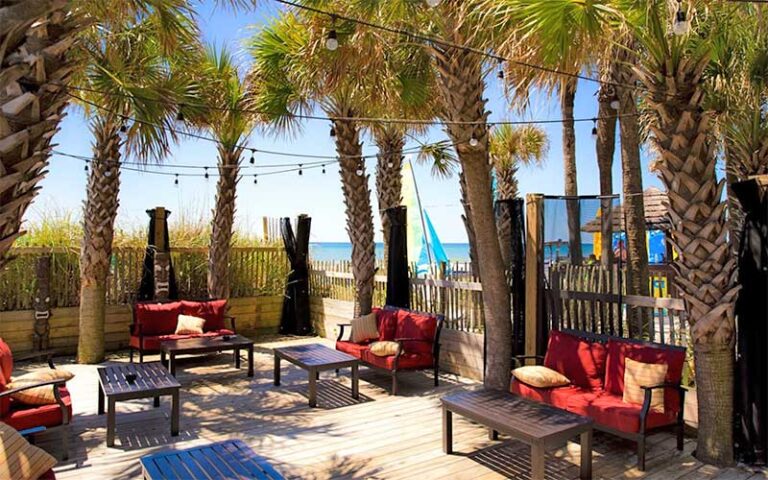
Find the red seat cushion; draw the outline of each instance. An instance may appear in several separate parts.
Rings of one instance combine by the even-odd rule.
[[[431,356],[437,325],[437,318],[433,315],[422,313],[412,312],[401,308],[398,312],[398,317],[397,328],[395,334],[395,339],[403,339],[408,338],[421,340],[420,341],[404,342],[403,347],[406,352],[430,354]]]
[[[225,329],[225,318],[227,307],[227,300],[213,300],[200,302],[196,302],[183,300],[181,303],[181,313],[185,315],[189,315],[205,319],[204,330],[209,331]]]
[[[140,344],[140,337],[131,335],[129,345],[134,348],[150,351],[158,351],[162,341],[204,337],[213,337],[225,335],[232,335],[235,333],[230,330],[226,329],[220,329],[222,330],[211,331],[200,334],[186,334],[178,335],[174,334],[160,335],[145,335],[143,338],[143,348]]]
[[[140,303],[135,305],[135,318],[137,323],[141,325],[143,335],[165,335],[174,333],[178,322],[178,317],[181,312],[181,302],[172,302],[168,303]],[[138,335],[138,330],[133,333]]]
[[[374,308],[373,311],[376,315],[377,323],[377,327],[379,334],[379,341],[394,341],[397,327],[398,315],[398,310],[396,309],[384,307],[386,308]]]
[[[573,385],[554,388],[539,388],[528,385],[513,379],[510,390],[513,393],[532,400],[549,404],[562,409],[581,415],[587,415],[588,408],[591,402],[599,396],[602,392],[586,390]]]
[[[11,400],[10,410],[0,420],[17,430],[22,430],[40,426],[49,427],[53,427],[61,425],[63,420],[60,406],[56,404],[37,406],[24,405],[17,401]],[[67,408],[71,420],[72,414],[71,398],[69,393],[65,387],[61,389],[61,397]]]
[[[587,415],[593,419],[595,423],[625,432],[634,433],[639,433],[641,405],[623,402],[622,396],[608,393],[603,393],[593,400],[587,408]],[[676,424],[676,413],[667,411],[663,413],[651,410],[646,419],[646,429]]]
[[[638,362],[658,364],[665,364],[669,367],[664,381],[680,385],[685,359],[685,351],[681,350],[656,347],[652,345],[634,343],[617,340],[610,340],[607,345],[608,356],[605,375],[605,390],[610,393],[622,397],[624,386],[625,359],[630,358]],[[665,412],[676,413],[679,409],[679,394],[673,389],[665,389]]]
[[[53,470],[48,471],[38,478],[38,480],[55,480],[56,478],[55,474]]]
[[[7,343],[0,337],[0,373],[2,376],[5,383],[9,383],[11,381],[11,377],[13,370],[13,358],[11,350]]]
[[[416,352],[407,352],[400,355],[398,363],[397,370],[433,368],[434,363],[432,354]],[[395,355],[383,357],[372,354],[367,348],[362,353],[362,360],[371,365],[388,370],[394,370]]]
[[[591,390],[601,390],[603,386],[603,379],[605,375],[606,349],[602,344],[590,342],[572,335],[559,331],[551,331],[549,337],[548,345],[544,361],[544,365],[565,375],[573,385]]]
[[[347,341],[336,341],[336,349],[343,352],[353,356],[359,359],[362,359],[363,352],[369,350],[369,343],[364,343],[360,344]]]

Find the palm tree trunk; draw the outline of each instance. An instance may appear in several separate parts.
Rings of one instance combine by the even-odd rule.
[[[0,57],[0,143],[0,269],[10,260],[8,252],[15,240],[24,233],[20,229],[24,214],[39,191],[38,183],[45,175],[50,153],[50,141],[62,117],[62,112],[69,98],[64,88],[57,83],[67,83],[74,61],[66,56],[78,25],[69,13],[71,2],[56,0],[29,0],[0,4],[0,43],[3,47]]]
[[[627,243],[627,295],[649,296],[650,292],[646,226],[644,207],[643,184],[641,166],[639,132],[639,119],[637,115],[637,101],[634,91],[622,89],[620,99],[622,116],[620,123],[623,194],[624,198],[622,212],[624,219]],[[650,312],[646,309],[633,309],[628,312],[630,336],[637,338],[647,338],[650,334]]]
[[[679,291],[685,302],[694,348],[699,414],[697,457],[704,462],[719,465],[733,464],[733,362],[735,335],[734,307],[738,288],[735,283],[735,259],[730,253],[727,240],[727,223],[722,195],[726,181],[717,179],[713,113],[702,106],[706,96],[702,92],[701,77],[707,61],[684,58],[665,58],[659,63],[650,61],[637,71],[642,84],[651,92],[647,100],[656,113],[649,125],[660,158],[655,167],[668,191],[671,226],[671,243],[679,254],[674,263]]]
[[[512,261],[512,212],[508,203],[504,202],[497,204],[496,219],[500,248],[505,269],[509,272]],[[496,178],[496,191],[498,200],[511,200],[517,197],[518,191],[518,182],[516,176],[518,166],[514,165],[507,168],[495,168]],[[497,166],[497,161],[492,163]]]
[[[81,283],[79,317],[78,362],[91,364],[101,362],[104,358],[106,293],[107,278],[109,274],[115,220],[119,205],[120,171],[119,166],[121,142],[118,123],[113,119],[95,119],[92,128],[95,139],[95,155],[91,165],[84,211],[84,234],[80,258],[80,271]]]
[[[574,107],[577,83],[575,79],[568,79],[561,84],[560,95],[563,124],[562,129],[563,139],[562,143],[564,168],[565,192],[566,197],[578,197],[575,135],[574,114]],[[569,255],[571,264],[576,265],[581,264],[583,258],[581,238],[580,205],[577,198],[568,198],[566,202],[569,237]]]
[[[374,133],[374,139],[379,150],[377,157],[376,184],[377,196],[384,243],[384,252],[386,257],[389,245],[390,222],[385,210],[402,205],[402,177],[401,175],[403,158],[402,152],[405,144],[404,136],[397,129],[384,127]]]
[[[239,180],[239,167],[242,148],[236,148],[232,150],[219,146],[219,178],[217,184],[217,191],[215,208],[213,214],[213,222],[209,255],[208,284],[208,293],[211,298],[225,299],[230,297],[229,266],[236,202],[236,191]]]
[[[472,211],[467,191],[466,178],[463,171],[459,171],[459,181],[461,198],[461,202],[464,212],[461,218],[464,225],[469,245],[469,253],[470,259],[471,275],[480,281],[479,260],[478,256],[476,238],[473,225],[471,220],[472,216]]]
[[[336,147],[339,158],[342,188],[346,210],[347,231],[352,245],[352,271],[355,283],[355,316],[365,315],[371,312],[373,304],[374,277],[376,270],[373,220],[368,177],[365,172],[365,164],[362,158],[362,144],[359,139],[356,122],[346,120],[335,120],[334,125],[336,132]],[[346,117],[354,117],[354,112],[346,109],[339,112],[327,112],[329,116]]]
[[[614,262],[612,245],[613,223],[613,198],[607,198],[613,196],[613,180],[612,173],[615,148],[615,141],[617,121],[616,111],[611,107],[611,103],[615,98],[614,88],[606,85],[602,85],[598,95],[598,111],[596,153],[599,175],[601,202],[601,231],[600,254],[601,267],[610,268]],[[616,67],[612,63],[606,69],[612,69]]]
[[[433,53],[439,73],[438,87],[442,98],[446,120],[452,121],[477,122],[475,126],[448,124],[447,131],[456,148],[461,165],[467,201],[471,209],[469,220],[474,232],[482,284],[487,343],[486,366],[484,383],[487,388],[506,390],[509,384],[511,365],[511,326],[510,295],[500,249],[493,210],[491,176],[488,153],[488,130],[485,123],[489,114],[485,107],[482,61],[476,54],[462,50],[433,46]],[[472,136],[479,141],[477,147],[469,144]],[[458,43],[464,42],[464,38],[450,38]],[[447,29],[456,34],[459,29]]]

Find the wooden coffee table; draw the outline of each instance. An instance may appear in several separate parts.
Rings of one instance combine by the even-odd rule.
[[[161,342],[161,362],[166,365],[166,357],[169,356],[168,365],[168,369],[172,375],[176,375],[176,359],[177,355],[191,354],[200,354],[225,351],[233,351],[235,367],[239,369],[241,361],[240,356],[240,350],[247,349],[248,353],[248,377],[253,377],[254,373],[253,353],[254,343],[252,340],[240,335],[230,335],[232,336],[203,337],[175,340],[167,340]]]
[[[332,349],[320,344],[309,344],[296,346],[278,348],[274,348],[274,386],[280,386],[280,372],[281,360],[285,360],[308,371],[309,385],[309,407],[316,407],[317,389],[317,381],[320,371],[329,370],[337,370],[343,368],[351,367],[352,373],[352,398],[359,399],[359,360],[351,355]]]
[[[531,480],[543,480],[545,469],[545,450],[565,445],[568,440],[576,436],[580,436],[581,452],[580,479],[592,479],[592,442],[593,422],[590,418],[574,414],[542,403],[534,402],[506,392],[484,390],[449,395],[441,399],[443,407],[443,449],[446,454],[452,454],[452,414],[455,413],[488,427],[491,438],[496,439],[499,432],[530,445],[531,449]]]
[[[168,395],[172,397],[171,436],[177,436],[179,432],[179,393],[181,385],[159,362],[137,364],[131,363],[114,365],[98,368],[99,379],[98,394],[98,414],[103,416],[105,407],[105,396],[108,404],[107,413],[107,447],[113,447],[114,443],[116,424],[116,402],[134,399],[154,397],[154,407],[160,407],[160,396]],[[135,375],[135,380],[129,383],[128,378]]]

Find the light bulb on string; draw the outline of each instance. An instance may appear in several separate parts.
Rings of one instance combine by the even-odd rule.
[[[249,161],[251,165],[255,164],[255,149],[251,149],[251,154],[250,159]]]
[[[303,164],[298,164],[299,169],[298,170],[298,175],[301,176],[303,175],[303,169],[302,171]]]
[[[390,161],[390,162],[387,163],[387,167],[390,168],[390,169],[394,167],[394,163]]]
[[[473,147],[477,147],[479,144],[479,142],[474,133],[473,133],[470,140],[469,141],[469,145]]]
[[[328,33],[325,44],[326,48],[330,51],[334,51],[338,49],[339,45],[336,29],[331,29]]]
[[[185,118],[183,113],[181,109],[180,108],[177,113],[177,117],[176,118],[178,122],[185,122]],[[181,106],[179,107],[181,108]]]
[[[209,178],[208,167],[206,167],[208,166],[204,167],[205,172],[204,177],[207,181]]]
[[[331,138],[335,138],[336,136],[336,131],[334,127],[332,126],[330,130],[330,136]]]
[[[505,77],[504,69],[503,65],[503,61],[500,59],[499,58],[498,63],[499,69],[497,73],[497,78],[501,80],[503,80]]]
[[[439,6],[439,5],[441,2],[441,0],[426,0],[426,2],[428,5],[428,6],[433,8]]]
[[[178,187],[179,183],[179,176],[180,175],[176,174],[175,175],[174,185]]]
[[[610,103],[610,107],[615,110],[619,110],[620,108],[620,101],[617,99],[613,99]]]
[[[323,164],[322,167],[322,174],[325,174],[326,172],[325,164]]]
[[[673,33],[678,36],[682,36],[688,34],[691,29],[691,24],[688,20],[686,11],[683,9],[682,2],[678,0],[678,9],[676,13],[675,18],[673,25]]]
[[[593,140],[597,140],[598,139],[597,120],[595,119],[593,119],[593,128],[591,134]]]
[[[364,172],[364,164],[361,162],[359,165],[357,170],[356,171],[356,175],[359,176],[363,176]]]
[[[256,185],[258,182],[257,178],[257,174],[254,174],[254,182],[252,182]]]
[[[89,171],[89,167],[87,163],[86,163],[84,167],[84,171],[87,172]]]

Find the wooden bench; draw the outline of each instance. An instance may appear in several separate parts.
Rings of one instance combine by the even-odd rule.
[[[481,390],[450,395],[442,398],[443,418],[443,449],[446,454],[452,454],[452,414],[456,413],[489,428],[491,439],[497,439],[498,433],[502,433],[531,446],[531,480],[544,480],[546,450],[564,445],[569,439],[580,435],[581,453],[580,479],[592,479],[592,444],[593,422],[590,418],[577,415],[542,403],[534,402],[502,391]]]

